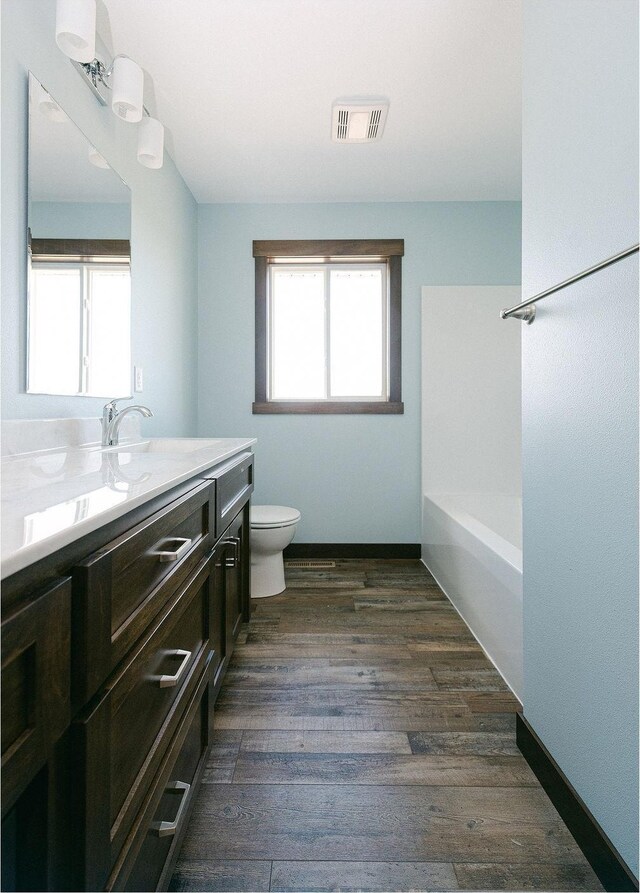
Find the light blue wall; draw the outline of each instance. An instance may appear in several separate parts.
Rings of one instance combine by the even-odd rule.
[[[104,239],[129,239],[131,230],[131,206],[123,203],[31,202],[29,222],[32,238],[81,238]]]
[[[524,714],[633,872],[638,873],[638,264],[636,255],[542,301],[535,324],[523,331]],[[547,287],[637,242],[638,232],[638,12],[636,0],[526,0],[524,9],[523,146],[523,290],[526,295]]]
[[[161,171],[146,170],[135,161],[136,128],[118,120],[99,104],[55,44],[55,3],[51,0],[2,0],[2,364],[2,411],[5,418],[29,418],[98,416],[103,401],[95,398],[50,397],[24,394],[26,281],[28,70],[32,71],[132,189],[132,285],[133,291],[132,360],[144,368],[145,390],[139,397],[155,411],[155,417],[143,424],[149,434],[186,435],[195,431],[197,272],[197,205],[168,155]]]
[[[518,284],[520,275],[520,205],[516,203],[375,203],[369,204],[267,205],[203,205],[199,207],[199,374],[198,425],[200,435],[254,435],[258,436],[255,503],[291,504],[303,512],[296,539],[300,542],[420,542],[420,305],[422,284]],[[251,406],[254,396],[254,262],[251,248],[253,239],[367,238],[404,238],[402,335],[404,416],[376,416],[252,415]]]

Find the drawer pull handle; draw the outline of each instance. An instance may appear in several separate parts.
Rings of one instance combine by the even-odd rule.
[[[192,655],[191,651],[180,649],[174,649],[167,652],[167,656],[171,656],[182,657],[183,659],[176,673],[172,675],[168,675],[164,674],[159,677],[159,687],[164,688],[175,687],[178,683],[181,677],[185,671]]]
[[[174,836],[178,828],[187,804],[187,799],[191,785],[184,782],[176,781],[168,784],[166,788],[166,793],[179,793],[181,796],[181,801],[174,822],[160,821],[152,822],[150,826],[150,832],[159,837]]]
[[[156,554],[160,562],[172,562],[180,560],[189,550],[192,544],[192,539],[188,538],[175,538],[169,541],[169,543],[174,544],[180,544],[176,550],[168,550],[158,551]]]
[[[233,556],[226,559],[225,566],[233,568],[239,563],[240,553],[240,537],[231,536],[225,540],[225,544],[233,546]]]

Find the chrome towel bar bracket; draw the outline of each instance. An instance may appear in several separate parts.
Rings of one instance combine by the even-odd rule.
[[[529,325],[534,322],[536,314],[536,309],[535,304],[530,304],[532,305],[525,306],[520,309],[516,306],[510,310],[502,310],[500,314],[501,318],[505,319],[510,317],[519,319]]]
[[[503,309],[500,313],[501,319],[514,318],[518,319],[530,325],[534,320],[536,313],[535,305],[538,301],[615,263],[630,255],[639,251],[640,245],[636,244],[587,269],[532,297],[511,308]]]

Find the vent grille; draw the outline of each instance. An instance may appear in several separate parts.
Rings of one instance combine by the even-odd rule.
[[[365,143],[379,140],[382,136],[387,116],[389,104],[387,99],[371,99],[362,98],[350,100],[337,100],[334,104],[332,110],[332,139],[337,142],[348,142]]]
[[[369,123],[368,132],[368,139],[376,139],[378,132],[381,116],[381,109],[376,109],[371,115]]]
[[[347,129],[349,112],[343,109],[338,111],[337,139],[347,139]]]
[[[335,561],[331,561],[321,560],[317,561],[307,560],[287,560],[285,563],[285,567],[290,568],[321,569],[335,568],[336,565]]]

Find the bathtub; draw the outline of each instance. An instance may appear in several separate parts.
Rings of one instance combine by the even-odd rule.
[[[423,494],[423,521],[422,560],[461,615],[517,697],[522,701],[522,547],[521,500],[506,494]]]

